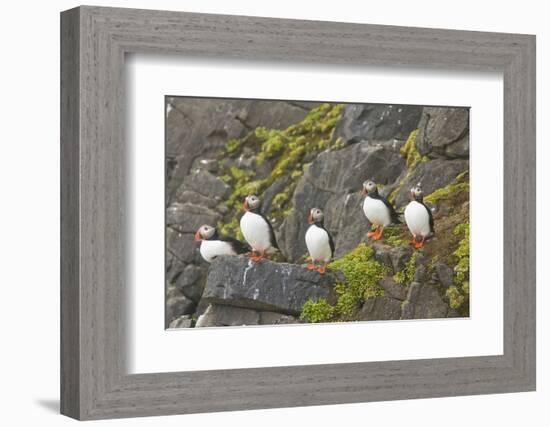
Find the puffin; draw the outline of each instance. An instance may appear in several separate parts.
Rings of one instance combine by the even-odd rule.
[[[261,203],[259,198],[255,195],[250,195],[246,197],[243,205],[245,212],[240,221],[240,229],[245,239],[252,249],[250,255],[252,261],[257,262],[264,258],[268,252],[275,250],[279,250],[276,240],[274,231],[272,226],[268,219],[261,213],[260,208]]]
[[[370,238],[374,240],[379,240],[382,236],[384,227],[394,224],[399,224],[400,222],[398,215],[394,208],[387,199],[383,197],[379,194],[377,186],[373,181],[368,180],[363,183],[362,193],[365,197],[363,204],[363,211],[370,223],[376,227],[376,231],[369,231],[367,235]]]
[[[423,203],[423,192],[420,184],[418,184],[410,190],[411,201],[406,207],[404,213],[405,221],[413,237],[410,243],[414,248],[418,249],[422,248],[427,237],[435,234],[434,227],[434,222],[431,210]]]
[[[194,241],[200,241],[200,253],[204,260],[210,263],[218,256],[227,255],[237,255],[245,253],[250,250],[245,244],[233,238],[218,234],[216,228],[208,225],[202,225],[197,231],[194,236]]]
[[[331,236],[324,226],[324,215],[321,209],[317,208],[312,208],[309,213],[308,222],[310,225],[305,235],[305,242],[312,261],[312,263],[307,265],[307,269],[312,270],[317,270],[319,273],[324,274],[326,270],[326,265],[329,263],[333,256],[335,247]],[[319,266],[315,265],[318,263],[322,264]]]

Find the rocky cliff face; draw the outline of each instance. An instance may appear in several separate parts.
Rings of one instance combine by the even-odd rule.
[[[349,105],[285,102],[171,98],[167,108],[166,326],[173,327],[267,324],[322,321],[430,318],[469,315],[469,281],[469,113],[467,109],[388,105]],[[217,260],[210,266],[202,260],[192,235],[203,223],[215,225],[224,233],[239,237],[238,220],[242,212],[242,199],[251,192],[262,197],[264,213],[272,220],[282,252],[272,260],[252,264],[244,257],[230,257]],[[434,214],[436,235],[422,250],[413,252],[407,242],[410,238],[405,225],[388,228],[381,241],[373,244],[365,239],[370,227],[361,209],[361,183],[367,179],[374,179],[400,212],[408,202],[408,190],[420,181]],[[307,211],[315,205],[325,211],[325,224],[333,236],[336,246],[336,258],[325,277],[301,267],[306,254],[304,235],[307,228]]]

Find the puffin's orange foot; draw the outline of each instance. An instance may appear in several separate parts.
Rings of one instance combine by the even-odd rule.
[[[317,267],[313,264],[308,264],[307,267],[308,270],[315,270],[316,268]]]
[[[377,231],[373,234],[372,239],[374,240],[378,240],[382,237],[383,229],[379,228],[381,229],[377,229]]]
[[[423,247],[424,245],[424,240],[419,241],[421,242],[415,242],[414,245],[415,249],[419,249]]]
[[[326,271],[326,266],[321,266],[317,268],[317,270],[320,274],[324,274]]]
[[[374,231],[370,231],[367,233],[367,237],[370,238],[376,235],[376,232]]]
[[[258,254],[260,255],[255,255],[250,258],[253,262],[257,262],[261,261],[264,257],[264,255],[262,254]]]

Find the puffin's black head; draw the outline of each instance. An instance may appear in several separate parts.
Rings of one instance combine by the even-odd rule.
[[[423,200],[423,193],[422,188],[420,183],[410,189],[410,191],[411,199],[417,201],[422,202]]]
[[[362,191],[363,195],[367,196],[370,194],[376,194],[378,191],[377,186],[373,181],[369,180],[368,180],[364,182],[363,185]]]
[[[324,215],[321,209],[317,208],[312,208],[310,211],[308,218],[308,222],[309,224],[320,223],[324,220]]]
[[[243,206],[246,211],[258,209],[260,206],[260,199],[255,195],[250,195],[245,198],[245,200]]]
[[[211,239],[215,234],[217,230],[213,227],[208,225],[202,225],[197,231],[194,236],[194,240],[196,241],[207,240]]]

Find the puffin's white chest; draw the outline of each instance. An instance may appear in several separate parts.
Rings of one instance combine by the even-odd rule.
[[[367,196],[364,201],[363,206],[363,210],[366,216],[370,223],[376,226],[387,226],[391,224],[391,219],[390,212],[388,208],[382,200],[372,198]]]
[[[267,251],[271,246],[271,239],[269,226],[264,218],[260,215],[250,212],[246,212],[240,220],[240,225],[241,231],[245,239],[254,251]]]
[[[322,228],[314,224],[312,224],[308,229],[305,236],[306,245],[309,253],[313,260],[328,263],[332,256],[332,252],[330,246],[328,233]]]
[[[236,253],[228,242],[217,240],[202,240],[200,247],[200,252],[202,257],[208,262],[212,262],[215,257],[225,255],[236,255]]]
[[[405,220],[408,227],[411,233],[416,236],[420,236],[427,237],[430,233],[429,214],[425,207],[420,203],[416,201],[411,201],[405,209],[404,214]]]

